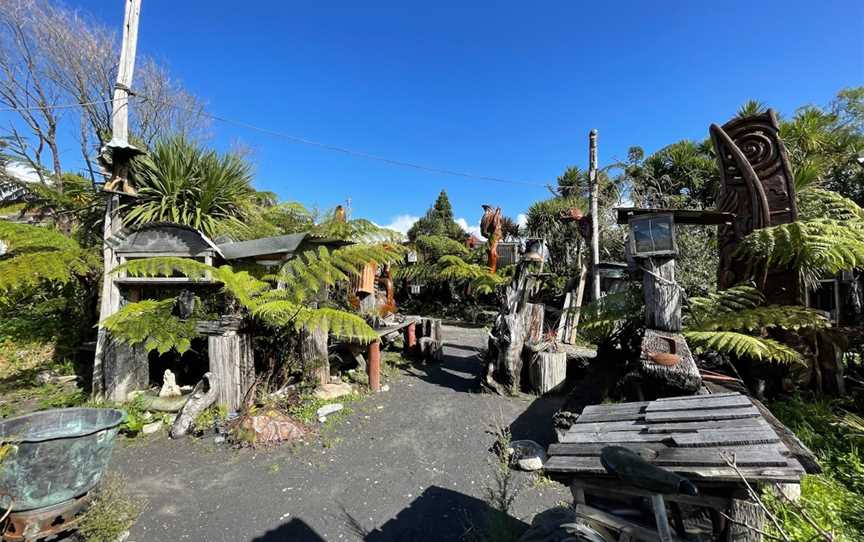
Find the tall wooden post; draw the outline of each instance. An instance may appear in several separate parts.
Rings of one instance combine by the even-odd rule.
[[[591,268],[592,290],[593,294],[592,301],[597,301],[600,297],[599,264],[599,237],[598,214],[598,176],[597,153],[597,137],[598,133],[596,129],[591,129],[589,137],[589,179],[591,226],[591,251],[592,263]]]
[[[368,374],[369,384],[372,391],[377,393],[380,389],[380,341],[377,340],[370,343],[368,349]]]
[[[110,192],[107,199],[103,230],[103,279],[100,308],[100,318],[94,363],[92,388],[94,396],[101,398],[105,396],[105,388],[103,371],[107,356],[111,356],[110,351],[107,347],[107,330],[100,325],[104,319],[118,311],[120,307],[120,292],[113,280],[112,271],[119,263],[116,255],[108,240],[122,228],[122,220],[118,213],[119,203],[119,195]],[[121,51],[117,79],[113,96],[112,119],[112,139],[108,146],[110,149],[128,147],[128,101],[134,68],[137,43],[138,25],[141,7],[141,0],[126,0]],[[128,153],[112,152],[113,173],[108,185],[124,187],[128,185]]]

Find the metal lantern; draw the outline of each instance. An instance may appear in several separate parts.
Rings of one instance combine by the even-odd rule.
[[[522,261],[541,262],[544,260],[544,252],[543,241],[540,239],[529,239],[526,243],[526,249],[522,256]]]
[[[677,245],[675,237],[674,218],[672,213],[654,213],[632,216],[629,220],[630,232],[629,241],[630,255],[637,258],[644,258],[656,256],[673,256],[677,254]]]

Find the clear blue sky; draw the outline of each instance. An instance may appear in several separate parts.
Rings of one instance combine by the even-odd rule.
[[[166,63],[173,74],[208,104],[209,112],[276,130],[398,159],[486,175],[550,182],[570,164],[586,166],[588,130],[599,129],[601,165],[625,156],[628,146],[641,145],[649,152],[683,138],[704,139],[710,122],[725,122],[747,98],[757,99],[788,115],[803,104],[826,104],[840,88],[864,84],[864,1],[728,1],[528,2],[524,1],[336,2],[143,0],[139,50]],[[547,194],[544,189],[491,183],[425,173],[352,158],[215,123],[212,143],[222,149],[239,140],[254,149],[258,188],[275,191],[283,198],[330,208],[350,196],[354,214],[386,224],[399,214],[422,215],[442,187],[449,192],[457,216],[476,224],[483,203],[497,204],[513,217]],[[123,18],[121,1],[83,0],[70,2],[118,29]]]

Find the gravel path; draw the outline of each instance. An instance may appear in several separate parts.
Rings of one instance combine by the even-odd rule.
[[[318,541],[322,540],[415,541],[483,540],[484,527],[493,513],[485,502],[486,488],[494,485],[489,422],[498,419],[511,426],[515,438],[532,438],[546,445],[552,436],[551,416],[561,399],[504,398],[476,392],[475,381],[483,366],[476,354],[486,340],[484,330],[445,326],[445,360],[439,365],[412,367],[389,381],[390,390],[352,405],[352,414],[332,428],[324,428],[319,441],[267,450],[234,450],[213,444],[211,439],[172,441],[161,435],[117,447],[111,467],[128,477],[131,490],[148,498],[148,505],[128,540],[142,542],[191,540],[224,541]],[[523,487],[514,504],[512,514],[527,523],[534,514],[570,497],[561,485],[539,480],[533,474],[517,473],[517,480]]]

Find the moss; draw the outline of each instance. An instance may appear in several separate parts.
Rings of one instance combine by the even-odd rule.
[[[79,533],[85,542],[115,542],[135,523],[145,504],[143,500],[131,496],[127,493],[128,481],[121,476],[109,474],[104,478],[95,494],[94,499],[90,507],[81,517],[79,521]]]

